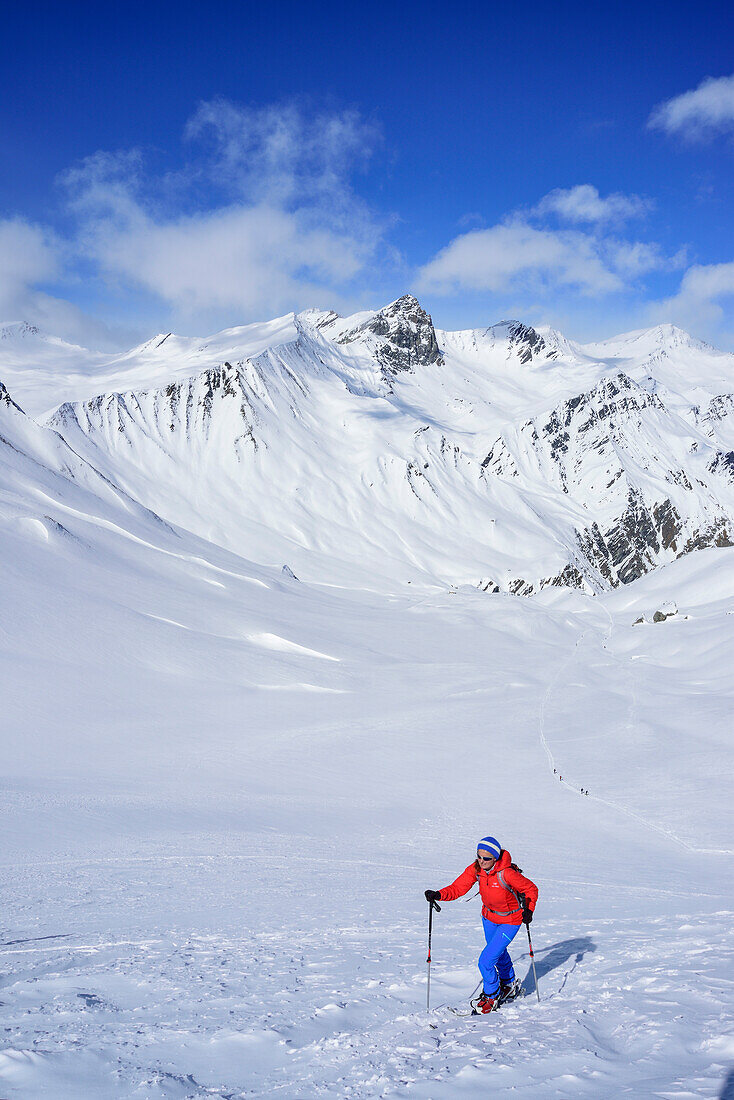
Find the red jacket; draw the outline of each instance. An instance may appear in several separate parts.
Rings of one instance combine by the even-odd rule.
[[[518,924],[522,923],[522,909],[515,895],[509,887],[526,896],[528,906],[533,912],[538,898],[538,889],[534,883],[512,867],[510,853],[503,849],[490,872],[480,870],[477,862],[472,864],[449,886],[441,889],[440,898],[444,901],[454,900],[468,892],[478,881],[481,899],[483,903],[482,916],[495,923]]]

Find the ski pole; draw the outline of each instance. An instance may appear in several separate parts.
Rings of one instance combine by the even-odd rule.
[[[534,977],[538,1002],[540,1002],[539,990],[538,988],[537,975],[535,966],[533,949],[530,934],[529,925],[526,925],[528,936],[530,957],[533,970]]]
[[[427,1012],[430,1012],[430,987],[431,965],[431,952],[432,930],[433,913],[434,909],[439,913],[441,909],[437,902],[433,901],[429,903],[429,918],[428,941],[427,972]]]
[[[534,955],[530,933],[529,923],[522,922],[525,923],[528,936],[529,950],[534,977],[538,1002],[540,1002],[539,989],[538,990],[537,976],[534,959]],[[524,918],[527,901],[526,895],[520,893],[517,895],[518,901],[523,911],[523,916]]]

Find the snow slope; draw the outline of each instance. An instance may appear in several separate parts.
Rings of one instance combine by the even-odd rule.
[[[336,444],[350,437],[358,456],[360,431],[332,431],[334,417],[362,423],[364,463],[374,461],[375,430],[409,445],[417,392],[437,391],[451,355],[439,335],[424,385],[381,347],[370,313],[328,335],[314,314],[286,344],[178,386],[177,420],[160,387],[147,396],[100,402],[107,427],[60,434],[28,419],[6,391],[0,392],[0,696],[3,700],[2,894],[0,1094],[10,1097],[170,1097],[724,1096],[732,1081],[731,670],[734,548],[701,549],[598,596],[550,586],[531,599],[445,583],[439,570],[465,555],[462,513],[446,488],[431,513],[456,542],[436,548],[438,525],[411,503],[427,530],[422,548],[405,516],[412,489],[396,500],[388,465],[380,500],[426,571],[413,561],[411,587],[383,551],[387,533],[366,528],[353,486],[361,481]],[[447,885],[472,858],[477,837],[495,832],[542,891],[533,933],[541,999],[537,1004],[522,932],[512,952],[531,997],[486,1020],[458,1019],[444,1007],[464,1000],[476,984],[481,932],[477,899],[446,904],[434,923],[432,1013],[425,1015],[425,888]],[[297,443],[310,476],[327,467],[298,514],[278,498],[289,471],[300,477]],[[234,482],[213,505],[208,495],[222,485],[222,438]],[[248,419],[259,447],[242,437],[240,464],[231,438]],[[652,613],[673,601],[679,613],[659,623]],[[368,571],[355,555],[376,542]],[[343,511],[340,531],[321,529]]]
[[[253,324],[225,330],[211,337],[181,337],[171,333],[160,333],[129,351],[113,355],[71,345],[25,322],[0,325],[0,378],[29,414],[37,416],[51,410],[62,400],[84,401],[110,389],[122,386],[143,389],[167,382],[176,377],[186,377],[231,359],[235,360],[257,354],[270,344],[292,338],[295,333],[292,314],[263,324]]]

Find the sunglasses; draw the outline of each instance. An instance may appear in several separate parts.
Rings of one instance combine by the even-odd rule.
[[[485,856],[478,853],[476,858],[481,862],[495,862],[496,858],[490,854]]]

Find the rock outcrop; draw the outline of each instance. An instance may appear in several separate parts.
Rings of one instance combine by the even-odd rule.
[[[414,296],[407,294],[387,306],[361,325],[342,335],[337,342],[345,344],[367,337],[375,338],[374,355],[384,370],[392,374],[436,363],[441,363],[442,359],[431,317],[425,311]]]

